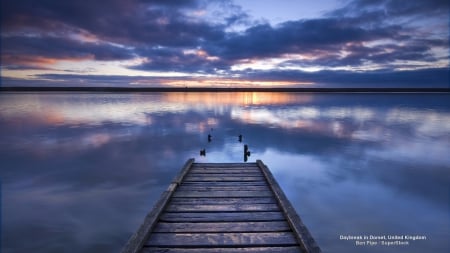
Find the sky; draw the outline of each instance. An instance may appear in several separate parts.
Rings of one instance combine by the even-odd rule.
[[[233,0],[99,0],[87,1],[65,0],[1,0],[1,86],[109,86],[132,87],[444,87],[449,88],[449,0],[441,0]]]

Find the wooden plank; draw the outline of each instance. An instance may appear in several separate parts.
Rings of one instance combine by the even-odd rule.
[[[228,172],[233,173],[237,173],[242,172],[240,173],[245,173],[249,172],[250,173],[254,173],[261,172],[260,168],[256,167],[251,167],[247,168],[195,168],[191,170],[195,173],[210,173],[219,172],[226,173]]]
[[[175,233],[216,232],[286,232],[291,231],[290,227],[286,221],[266,221],[262,222],[213,222],[191,223],[184,222],[176,223],[171,223],[159,222],[155,228],[154,228],[153,232]]]
[[[297,253],[302,252],[300,248],[295,246],[288,246],[284,247],[258,247],[226,248],[219,248],[215,247],[209,248],[168,248],[154,247],[144,248],[140,253]]]
[[[211,186],[204,186],[200,185],[190,186],[183,185],[177,188],[178,191],[261,191],[270,190],[269,186],[268,185],[260,186]]]
[[[188,175],[195,176],[216,176],[214,177],[221,176],[264,176],[261,171],[251,172],[245,172],[241,171],[237,172],[223,171],[209,171],[205,172],[197,171],[192,171],[188,173],[190,174]]]
[[[196,212],[176,213],[166,212],[160,215],[160,221],[169,222],[222,222],[237,221],[235,222],[244,221],[279,221],[286,220],[282,212],[214,212],[210,213]]]
[[[265,180],[264,177],[260,176],[246,177],[242,177],[236,176],[238,177],[230,176],[215,177],[213,176],[195,176],[187,175],[185,179],[186,182],[193,181],[215,181],[213,182],[220,181],[229,181],[233,182],[250,181],[261,181]]]
[[[234,177],[238,178],[245,177],[258,177],[261,179],[259,180],[264,180],[264,175],[261,173],[257,174],[253,173],[217,173],[213,174],[209,173],[210,174],[202,173],[189,173],[188,176],[191,177]]]
[[[280,210],[277,204],[234,204],[222,205],[218,204],[200,205],[190,205],[192,204],[184,205],[175,203],[175,204],[172,203],[167,206],[165,210],[168,212],[220,212],[243,211],[280,211]]]
[[[239,167],[243,168],[248,167],[257,167],[257,164],[255,163],[194,163],[193,166],[193,168],[203,167],[207,167],[211,168],[215,167],[222,168],[234,168]]]
[[[213,167],[205,166],[195,166],[195,164],[192,168],[195,170],[220,170],[231,171],[235,170],[252,171],[260,171],[260,169],[257,165],[253,166],[247,166],[233,167],[221,166],[223,167],[217,166],[211,166]]]
[[[150,232],[156,224],[159,217],[165,207],[169,201],[179,182],[181,182],[193,163],[195,159],[189,159],[185,164],[179,174],[174,178],[173,183],[170,184],[167,190],[163,192],[160,198],[155,205],[151,212],[145,217],[144,221],[138,229],[136,233],[132,235],[125,246],[121,252],[124,253],[136,253],[140,251],[142,247]]]
[[[248,168],[240,169],[242,168],[237,169],[219,168],[194,168],[189,172],[194,173],[260,173],[261,171],[260,169],[256,167],[255,168],[251,167],[253,168]]]
[[[174,197],[171,199],[171,203],[176,204],[188,204],[192,205],[213,204],[221,205],[234,204],[275,204],[278,202],[272,197],[256,197],[250,198],[252,197],[246,198],[218,198],[220,199],[208,197],[202,198],[178,198]]]
[[[268,186],[268,183],[265,181],[261,181],[241,182],[209,182],[205,181],[201,182],[189,182],[185,181],[180,185],[183,186],[196,186],[194,185],[201,186]]]
[[[186,179],[190,177],[231,177],[229,178],[237,177],[235,178],[244,177],[255,177],[259,179],[260,180],[264,180],[264,174],[254,175],[235,174],[231,173],[213,174],[194,174],[190,173],[186,176],[185,180]]]
[[[205,167],[196,167],[198,168],[193,168],[193,171],[198,172],[230,172],[234,173],[243,172],[261,172],[260,168],[256,167],[238,168],[223,168],[215,167],[217,168]]]
[[[295,246],[297,242],[293,234],[289,232],[263,232],[261,233],[152,233],[149,239],[145,244],[149,246],[169,247],[174,246],[209,246],[214,245],[215,247],[226,246],[278,246],[282,245]]]
[[[146,248],[140,253],[185,253],[243,253],[297,253],[302,252],[300,248],[295,246],[289,246],[285,247],[256,247],[234,248],[215,248],[217,247],[211,248],[162,248],[154,247]]]
[[[273,192],[271,191],[265,190],[267,191],[177,191],[172,195],[175,197],[184,197],[188,198],[193,197],[213,197],[217,198],[228,197],[242,197],[240,198],[249,197],[269,197],[273,196]]]
[[[259,159],[256,163],[203,163],[197,164],[193,159],[188,161],[183,169],[173,181],[156,206],[148,216],[143,224],[136,234],[131,237],[123,253],[149,252],[278,252],[321,252],[268,169]],[[146,220],[151,215],[150,222]]]
[[[267,167],[261,160],[257,160],[257,164],[261,169],[265,176],[281,207],[286,215],[287,220],[295,233],[297,239],[305,252],[319,253],[322,251],[318,246],[315,241],[306,227],[303,223],[288,199],[287,198],[281,188],[278,184],[270,171]]]
[[[260,169],[257,164],[258,163],[194,163],[193,166],[193,168],[198,168],[217,169]]]

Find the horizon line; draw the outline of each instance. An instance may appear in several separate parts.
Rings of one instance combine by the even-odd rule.
[[[65,87],[61,86],[49,87],[38,87],[16,86],[10,86],[4,87],[0,87],[0,92],[31,92],[36,91],[61,92],[68,91],[81,92],[85,91],[90,92],[315,92],[338,93],[369,93],[384,92],[407,93],[446,93],[450,92],[450,88],[439,88],[435,87],[427,88],[422,87],[418,88],[381,87],[379,88],[374,87],[340,88],[310,88],[288,87],[263,88],[249,87],[170,87],[101,87],[97,86],[89,87],[83,87],[69,86]]]

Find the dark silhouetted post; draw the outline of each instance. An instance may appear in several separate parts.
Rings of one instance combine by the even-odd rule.
[[[246,143],[244,146],[244,162],[247,162],[248,158],[251,154],[251,153],[248,148],[248,146]]]

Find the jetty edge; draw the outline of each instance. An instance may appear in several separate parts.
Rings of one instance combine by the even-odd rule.
[[[130,238],[121,253],[178,252],[197,252],[201,253],[212,252],[293,252],[320,253],[321,250],[287,198],[266,165],[260,159],[253,163],[196,163],[192,157],[186,163],[161,196],[138,229]]]

